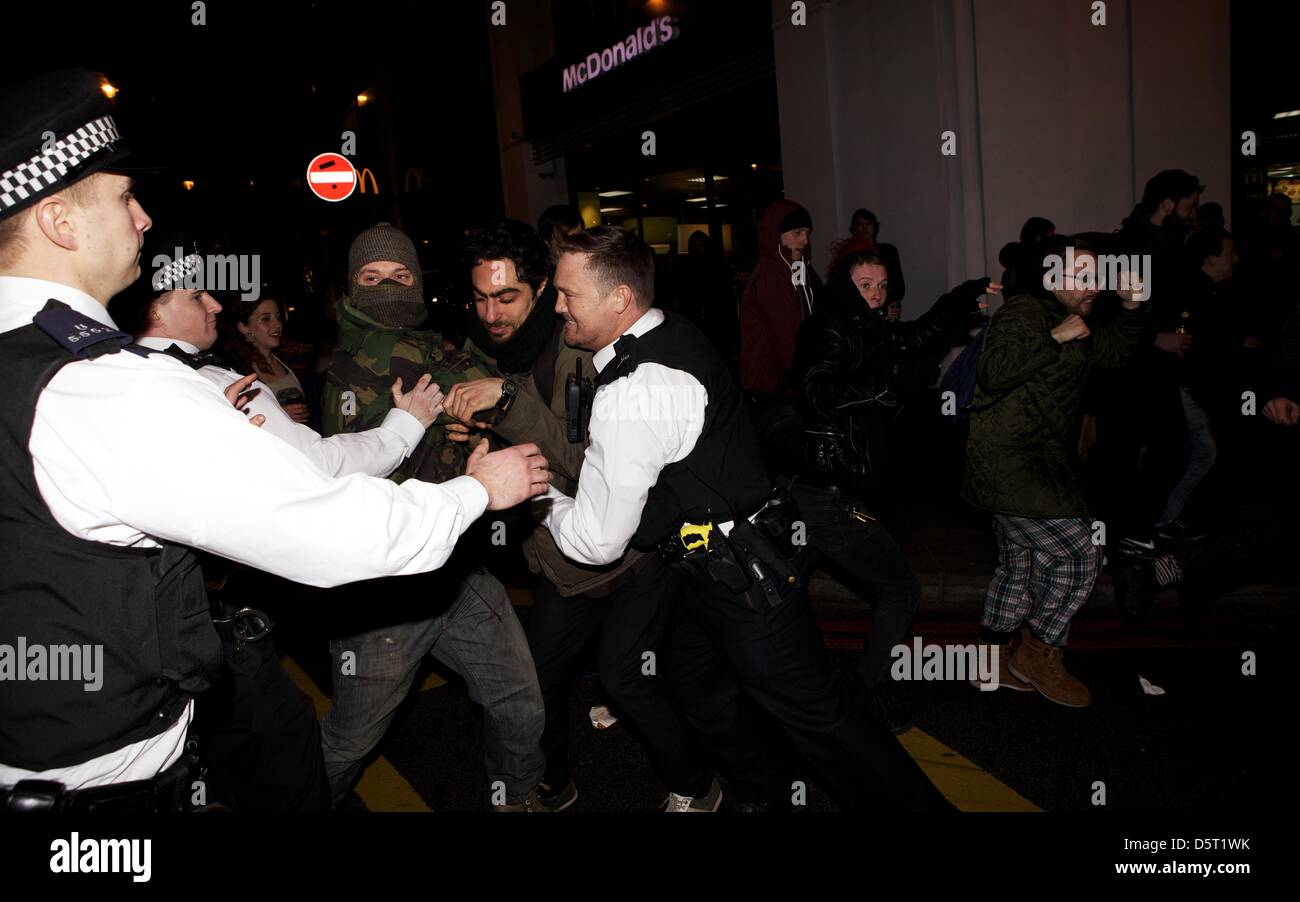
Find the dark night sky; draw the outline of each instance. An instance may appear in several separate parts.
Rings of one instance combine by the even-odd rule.
[[[428,267],[453,271],[455,245],[464,229],[502,214],[502,203],[494,107],[487,42],[488,0],[439,0],[435,2],[265,0],[260,3],[208,0],[206,26],[192,25],[192,0],[47,4],[48,15],[33,16],[28,30],[6,29],[0,81],[8,82],[73,64],[103,71],[121,90],[115,106],[128,141],[140,157],[166,168],[141,184],[140,197],[159,225],[178,221],[203,235],[220,238],[225,249],[262,253],[264,273],[274,280],[298,281],[303,263],[314,266],[317,290],[341,278],[348,242],[365,225],[392,217],[395,183],[388,170],[391,144],[399,182],[410,165],[424,168],[424,189],[400,196],[401,222],[417,240]],[[1271,112],[1299,106],[1291,56],[1273,34],[1269,7],[1239,2],[1233,4],[1233,118],[1238,128],[1272,129]],[[377,100],[359,112],[357,164],[372,168],[379,182],[380,197],[356,195],[342,204],[328,204],[309,195],[302,178],[307,164],[318,152],[337,150],[344,121],[359,90],[375,90]],[[586,48],[602,28],[620,34],[619,15],[635,18],[632,0],[559,0],[561,44]],[[393,140],[385,135],[382,102],[392,111]],[[182,190],[182,179],[194,179],[195,191]],[[1293,160],[1289,146],[1277,152]]]
[[[103,71],[121,91],[114,104],[127,141],[141,161],[164,167],[159,175],[142,179],[139,196],[157,224],[176,219],[231,250],[262,253],[264,278],[294,281],[305,262],[317,267],[317,289],[341,277],[350,238],[365,225],[392,217],[394,183],[389,170],[391,145],[400,183],[408,167],[424,168],[424,189],[401,197],[400,218],[427,256],[426,266],[446,267],[462,229],[500,215],[502,206],[494,108],[486,36],[487,3],[301,2],[249,3],[209,0],[206,26],[193,26],[190,1],[164,3],[59,5],[58,34],[17,49],[0,60],[0,80],[7,82],[71,65]],[[303,181],[307,163],[318,153],[338,150],[344,122],[364,89],[376,95],[357,118],[357,164],[373,170],[381,192],[330,204],[310,196]],[[381,101],[390,103],[393,139],[387,138]],[[185,178],[197,182],[192,192],[180,187]]]

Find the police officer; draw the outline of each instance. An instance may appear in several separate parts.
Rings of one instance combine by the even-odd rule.
[[[117,329],[104,304],[138,277],[141,241],[152,222],[134,197],[132,179],[116,171],[127,154],[97,75],[66,69],[0,92],[0,375],[12,396],[0,413],[0,598],[0,643],[27,650],[23,681],[4,669],[0,709],[0,808],[82,808],[111,798],[118,806],[152,810],[177,807],[191,794],[185,738],[193,712],[192,694],[206,688],[222,659],[192,545],[297,581],[319,586],[439,568],[463,531],[487,508],[509,507],[544,490],[549,473],[534,447],[475,454],[465,476],[443,484],[393,483],[360,476],[334,481],[291,447],[249,424],[216,387],[183,363],[120,352],[132,339]],[[103,655],[99,683],[47,679],[48,652],[76,645]],[[204,460],[218,450],[224,457],[258,462],[244,471],[241,493],[204,471]]]
[[[183,229],[160,235],[153,229],[147,234],[140,260],[147,266],[157,261],[161,263],[112,300],[107,308],[120,328],[135,337],[137,346],[164,352],[194,367],[200,374],[224,390],[241,379],[241,374],[217,354],[210,353],[217,339],[216,318],[223,308],[212,293],[219,287],[206,284],[207,267],[197,245]],[[358,473],[385,478],[411,455],[441,411],[442,391],[426,372],[410,391],[403,391],[403,381],[399,376],[390,388],[393,404],[376,428],[325,437],[293,419],[282,408],[271,389],[258,380],[249,385],[243,410],[252,416],[263,416],[262,428],[301,451],[332,477]]]
[[[202,562],[223,647],[224,668],[221,680],[197,698],[195,726],[212,801],[243,811],[328,811],[329,795],[314,705],[282,668],[271,632],[271,618],[246,604],[266,576],[208,555]],[[141,258],[152,269],[109,303],[109,312],[124,331],[135,336],[137,347],[185,362],[223,391],[241,380],[242,376],[209,350],[217,338],[216,317],[222,307],[208,289],[208,268],[195,243],[183,232],[163,233],[148,231]],[[243,410],[262,419],[262,429],[302,451],[327,473],[336,477],[358,472],[384,477],[414,450],[441,409],[441,392],[426,374],[413,392],[402,393],[400,380],[392,387],[395,405],[379,428],[325,439],[284,412],[269,387],[254,381]]]
[[[741,782],[778,792],[779,759],[767,749],[763,730],[741,697],[744,692],[777,722],[840,805],[856,811],[887,806],[915,811],[950,808],[894,738],[881,725],[867,722],[836,681],[791,556],[790,531],[780,522],[782,504],[768,505],[771,484],[739,391],[708,341],[689,321],[653,308],[654,254],[635,234],[615,227],[601,227],[566,238],[556,270],[557,310],[564,318],[564,342],[591,350],[598,375],[590,422],[590,441],[574,499],[551,488],[544,523],[565,555],[587,564],[604,564],[619,558],[627,547],[659,551],[686,580],[663,645],[661,670],[673,686],[690,722]]]

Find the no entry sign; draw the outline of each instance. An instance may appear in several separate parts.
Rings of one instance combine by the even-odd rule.
[[[315,195],[326,201],[335,202],[344,200],[352,194],[356,187],[357,178],[355,169],[347,158],[337,153],[324,153],[315,157],[309,165],[307,173],[309,187]]]

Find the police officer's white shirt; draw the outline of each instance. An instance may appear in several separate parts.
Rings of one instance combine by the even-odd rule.
[[[576,496],[571,499],[552,487],[538,501],[547,508],[543,521],[562,553],[574,561],[595,565],[616,561],[624,554],[639,525],[649,493],[664,466],[684,459],[694,448],[702,431],[708,398],[706,388],[692,374],[656,363],[642,363],[631,373],[597,389],[589,422],[590,442],[584,456]],[[650,308],[624,333],[639,337],[665,322],[662,310]],[[613,343],[594,353],[593,364],[599,373],[615,360]]]
[[[273,391],[258,379],[249,388],[257,391],[245,407],[249,416],[263,415],[265,419],[262,429],[295,447],[312,460],[329,476],[338,476],[359,473],[380,477],[387,476],[410,455],[423,438],[425,430],[416,417],[395,407],[390,409],[379,427],[355,433],[342,433],[325,439],[309,427],[292,419],[279,404]],[[234,370],[208,363],[196,371],[223,391],[241,377]],[[146,336],[136,340],[142,346],[163,350],[174,344],[187,353],[196,354],[199,348],[188,342],[163,337]]]
[[[487,490],[471,476],[437,484],[408,480],[401,484],[357,474],[333,480],[295,448],[249,423],[209,380],[174,358],[150,359],[125,351],[63,366],[38,398],[29,445],[37,486],[55,521],[75,536],[114,545],[153,548],[162,539],[197,547],[307,585],[330,586],[376,577],[428,571],[444,564],[463,531],[487,509]],[[163,734],[73,767],[37,774],[0,764],[0,786],[30,777],[54,779],[74,788],[152,777],[180,756],[190,711]],[[49,299],[57,299],[90,319],[116,327],[103,305],[72,287],[36,279],[0,276],[0,333],[28,325]]]

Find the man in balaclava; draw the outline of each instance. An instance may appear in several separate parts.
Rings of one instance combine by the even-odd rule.
[[[351,246],[349,253],[349,297],[356,308],[378,322],[391,327],[416,328],[423,324],[427,316],[420,265],[414,243],[403,231],[387,223],[381,223],[359,234]]]
[[[481,566],[482,551],[490,547],[486,533],[480,541],[469,540],[432,580],[400,578],[362,583],[355,604],[339,604],[336,610],[352,612],[335,625],[330,647],[335,673],[333,705],[322,721],[322,745],[333,804],[339,806],[360,774],[363,760],[383,737],[426,655],[431,653],[466,679],[471,698],[484,709],[486,771],[495,810],[542,811],[535,788],[545,769],[540,743],[544,720],[543,701],[527,640],[501,583]],[[491,365],[463,351],[445,351],[441,333],[419,330],[426,317],[416,246],[401,230],[382,222],[358,235],[349,252],[349,295],[338,303],[339,338],[323,398],[325,434],[360,431],[381,422],[392,402],[389,393],[379,390],[400,376],[407,385],[429,372],[445,393],[456,383],[491,376]],[[440,481],[445,473],[464,472],[462,447],[445,442],[443,425],[451,420],[444,414],[408,459],[389,479]],[[382,614],[371,613],[376,592],[396,601]]]

